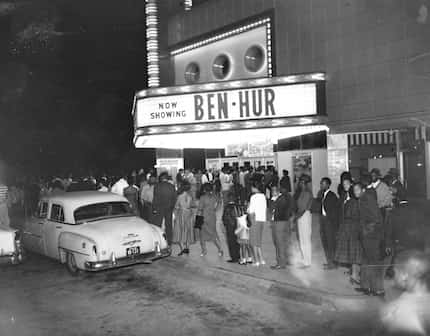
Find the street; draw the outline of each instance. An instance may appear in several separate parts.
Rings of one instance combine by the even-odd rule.
[[[364,313],[352,314],[331,309],[247,292],[198,274],[187,273],[180,259],[174,257],[149,265],[141,265],[95,274],[87,274],[71,277],[63,266],[43,257],[32,255],[21,265],[15,266],[1,265],[1,282],[2,304],[0,308],[0,326],[2,336],[15,335],[65,335],[246,335],[371,335],[372,323]]]

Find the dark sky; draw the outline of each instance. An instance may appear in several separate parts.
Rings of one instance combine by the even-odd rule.
[[[134,91],[146,87],[144,0],[30,0],[0,1],[0,159],[13,166],[36,173],[73,172],[90,168],[107,170],[121,168],[138,167],[152,164],[153,152],[133,150],[131,108]]]

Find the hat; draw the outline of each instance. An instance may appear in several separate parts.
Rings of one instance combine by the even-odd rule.
[[[381,173],[379,169],[377,168],[373,168],[370,172],[370,174],[376,174],[379,178],[381,175]]]

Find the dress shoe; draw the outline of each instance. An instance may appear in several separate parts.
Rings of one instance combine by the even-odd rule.
[[[229,263],[236,263],[240,260],[230,259],[226,261]]]
[[[371,293],[370,289],[363,288],[359,287],[360,288],[354,288],[355,291],[362,293],[365,295],[370,295]]]
[[[370,294],[373,296],[380,297],[380,298],[384,298],[385,296],[385,291],[372,291]]]

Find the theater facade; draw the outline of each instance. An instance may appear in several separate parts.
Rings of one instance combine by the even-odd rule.
[[[134,142],[136,147],[157,148],[157,165],[172,170],[184,166],[184,152],[188,148],[204,149],[206,168],[219,168],[225,165],[272,165],[299,174],[306,172],[312,175],[315,192],[320,176],[328,175],[336,181],[343,170],[350,170],[356,178],[365,171],[378,167],[384,175],[390,168],[396,168],[407,186],[411,197],[430,198],[430,84],[430,50],[425,49],[430,43],[427,19],[420,16],[424,5],[413,1],[387,1],[383,3],[358,0],[341,1],[283,0],[196,0],[192,1],[168,0],[147,0],[148,88],[136,93],[133,109],[135,132]]]

